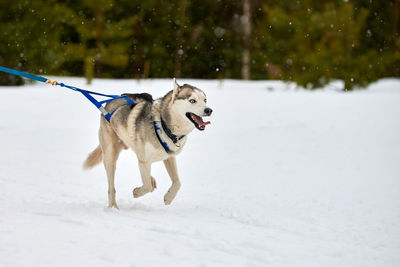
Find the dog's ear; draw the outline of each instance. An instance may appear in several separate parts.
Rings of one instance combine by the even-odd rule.
[[[180,87],[175,78],[173,78],[173,82],[174,86],[173,84],[174,87],[172,97],[172,101],[173,103],[176,97],[177,97],[179,93],[181,88]]]

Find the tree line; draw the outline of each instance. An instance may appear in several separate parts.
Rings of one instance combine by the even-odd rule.
[[[241,79],[278,79],[295,82],[305,88],[319,88],[334,79],[344,80],[344,89],[349,90],[356,86],[363,86],[382,77],[400,77],[400,47],[399,28],[400,0],[375,1],[355,0],[332,0],[322,1],[300,0],[179,0],[173,1],[143,0],[14,0],[7,3],[6,7],[0,9],[0,65],[38,74],[85,76],[89,83],[94,77],[111,78],[191,78],[220,79],[226,78]],[[11,85],[24,83],[20,78],[0,73],[0,84]]]

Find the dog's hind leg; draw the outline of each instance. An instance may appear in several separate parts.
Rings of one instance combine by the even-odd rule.
[[[151,176],[151,163],[146,162],[142,161],[139,160],[139,167],[143,184],[141,187],[138,187],[133,190],[133,196],[136,198],[140,197],[146,194],[147,193],[154,191],[154,187],[155,189],[156,187],[155,179]]]
[[[118,158],[119,154],[123,148],[123,145],[117,141],[120,140],[116,137],[115,133],[111,133],[106,131],[100,134],[100,143],[102,148],[103,154],[103,160],[104,166],[106,170],[108,181],[108,192],[109,208],[115,207],[115,208],[119,209],[115,199],[116,193],[114,182],[116,166],[116,162]]]
[[[181,186],[181,185],[178,174],[176,161],[175,157],[171,157],[165,160],[164,159],[164,164],[171,179],[172,183],[172,184],[168,191],[165,195],[164,197],[164,201],[165,205],[169,205],[172,202]]]

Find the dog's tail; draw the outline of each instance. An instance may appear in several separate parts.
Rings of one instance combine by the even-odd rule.
[[[101,162],[102,158],[102,151],[100,145],[96,147],[96,149],[89,154],[83,165],[83,169],[86,170],[93,168],[93,167]]]

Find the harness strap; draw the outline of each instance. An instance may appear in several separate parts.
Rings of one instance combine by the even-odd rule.
[[[128,98],[124,96],[119,96],[118,98],[110,99],[104,101],[108,102],[112,100],[120,98],[125,100],[128,103],[125,105],[135,105],[135,102]],[[110,113],[107,114],[107,116],[105,116],[108,121],[110,121],[111,117],[119,107],[118,106],[115,110]],[[103,100],[102,102],[104,102]]]
[[[155,128],[156,135],[159,141],[163,147],[166,152],[169,153],[173,151],[169,148],[169,147],[165,140],[164,140],[162,131],[160,126],[159,125],[159,121],[154,121],[154,130]]]
[[[130,105],[134,105],[135,102],[128,98],[124,96],[116,95],[109,95],[90,91],[81,89],[73,86],[67,85],[63,83],[59,83],[56,81],[52,81],[44,77],[31,74],[0,66],[0,71],[19,76],[27,78],[48,84],[61,86],[81,93],[92,103],[100,110],[105,117],[108,122],[110,122],[111,117],[115,110],[110,113],[108,113],[102,105],[111,101],[115,99],[121,98],[125,100]],[[98,101],[91,95],[95,95],[107,97],[111,98],[102,101]]]
[[[20,76],[31,79],[36,80],[42,82],[46,82],[48,79],[44,77],[31,74],[23,72],[8,68],[0,66],[0,71],[6,72],[15,75]]]

